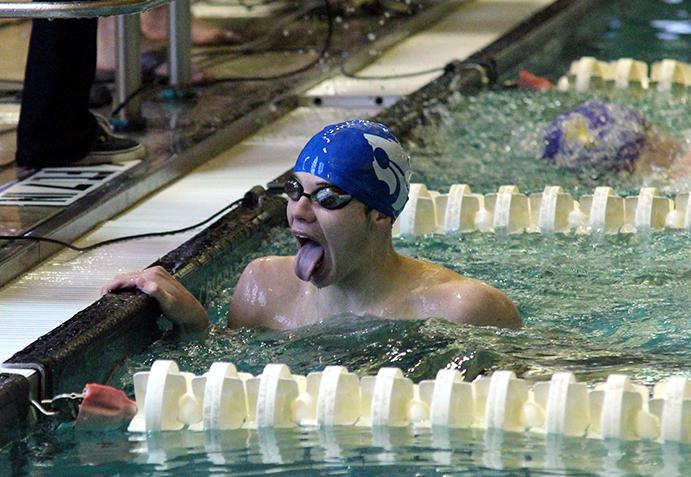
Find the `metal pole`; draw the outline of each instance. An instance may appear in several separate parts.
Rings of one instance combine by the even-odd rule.
[[[169,6],[169,54],[170,84],[175,89],[188,87],[191,83],[191,19],[190,0],[173,0]]]
[[[131,95],[141,87],[142,83],[140,60],[140,14],[120,15],[116,17],[116,44],[117,48],[116,61],[116,96],[117,106],[127,101],[126,106],[120,110],[117,117],[126,126],[133,123],[141,123],[141,97],[138,95],[128,100]]]

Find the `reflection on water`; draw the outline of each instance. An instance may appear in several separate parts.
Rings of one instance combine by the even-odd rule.
[[[195,433],[187,431],[158,433],[143,435],[61,432],[59,448],[56,440],[41,442],[45,460],[34,458],[31,475],[258,475],[263,473],[298,475],[444,475],[469,472],[473,475],[505,475],[502,470],[530,469],[550,475],[588,476],[593,475],[649,475],[654,476],[687,475],[691,472],[691,449],[687,446],[641,442],[608,441],[476,430],[336,427],[321,429],[269,429]],[[28,454],[16,453],[18,468]]]

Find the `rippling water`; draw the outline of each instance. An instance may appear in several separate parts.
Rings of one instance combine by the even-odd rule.
[[[519,90],[504,90],[457,98],[457,103],[443,111],[444,122],[433,127],[417,129],[406,144],[412,155],[413,176],[411,181],[425,183],[429,189],[446,192],[452,183],[467,183],[474,192],[487,193],[495,192],[501,185],[516,184],[523,193],[541,192],[546,185],[560,185],[576,197],[591,193],[595,187],[605,185],[613,186],[620,195],[636,195],[641,186],[656,186],[664,193],[670,194],[691,189],[691,175],[671,175],[668,169],[660,169],[644,174],[617,173],[591,169],[578,172],[567,171],[540,159],[543,152],[543,132],[546,126],[559,115],[592,98],[628,106],[641,113],[658,137],[668,138],[679,145],[679,155],[691,148],[691,115],[689,111],[688,94],[661,95],[651,91],[620,91],[609,89],[587,93],[536,92]]]
[[[450,367],[462,370],[468,379],[491,369],[511,369],[529,379],[547,379],[556,370],[567,369],[576,373],[581,381],[595,383],[615,372],[623,372],[648,385],[672,374],[683,373],[691,376],[691,330],[688,311],[691,307],[691,233],[667,232],[651,235],[623,235],[604,237],[528,234],[506,237],[483,234],[396,239],[397,249],[403,253],[442,264],[462,274],[481,279],[506,292],[517,305],[525,326],[518,330],[458,326],[443,320],[395,321],[347,315],[324,318],[323,323],[289,331],[249,330],[217,331],[204,342],[181,343],[173,338],[158,343],[141,355],[130,358],[115,380],[118,385],[129,386],[132,372],[149,367],[156,358],[175,358],[183,368],[202,373],[213,361],[230,360],[242,370],[258,374],[267,362],[284,362],[296,373],[302,374],[338,363],[362,374],[373,373],[381,366],[398,366],[414,380],[433,377],[438,369]],[[226,285],[206,292],[211,298],[208,307],[215,323],[223,326],[232,289],[242,267],[238,266],[234,275],[227,277]],[[291,253],[294,245],[287,230],[275,229],[271,241],[255,255]]]

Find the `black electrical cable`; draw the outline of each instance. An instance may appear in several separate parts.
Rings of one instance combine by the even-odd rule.
[[[114,243],[144,238],[157,237],[177,234],[186,232],[204,225],[233,207],[248,199],[248,193],[242,198],[232,202],[201,222],[182,228],[165,231],[145,233],[119,237],[100,242],[84,247],[79,247],[63,241],[47,237],[33,236],[10,236],[0,235],[0,240],[12,241],[19,240],[45,242],[57,244],[79,252],[87,252]]]
[[[318,54],[317,58],[297,69],[286,72],[268,76],[243,76],[221,77],[203,82],[201,86],[205,86],[228,82],[261,81],[270,81],[287,78],[304,72],[310,69],[316,65],[325,57],[331,46],[334,28],[334,19],[331,7],[330,0],[324,0],[324,5],[327,16],[327,34],[324,43]]]
[[[376,76],[369,76],[357,75],[354,73],[349,72],[345,69],[345,65],[342,63],[340,67],[341,73],[345,77],[358,80],[384,80],[399,79],[420,76],[438,72],[446,71],[444,67],[438,67],[412,72],[392,75]]]
[[[345,68],[345,63],[341,63],[340,69],[343,76],[353,79],[360,80],[392,80],[425,75],[438,72],[447,72],[454,71],[458,69],[481,69],[484,75],[491,80],[492,76],[492,65],[488,62],[481,60],[471,59],[462,61],[448,63],[442,67],[438,67],[406,73],[388,75],[374,76],[364,76],[349,72]]]

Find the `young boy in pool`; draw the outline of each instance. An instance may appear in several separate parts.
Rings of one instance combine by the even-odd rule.
[[[521,322],[514,304],[501,292],[484,283],[458,274],[441,266],[398,254],[392,245],[392,223],[401,212],[408,199],[409,158],[394,135],[383,125],[369,121],[353,120],[325,127],[308,142],[297,159],[293,175],[284,186],[288,196],[287,219],[298,248],[296,256],[271,256],[255,260],[245,268],[234,291],[228,321],[228,327],[260,327],[288,329],[316,323],[331,316],[343,313],[375,316],[388,319],[419,319],[441,317],[457,323],[519,328]],[[121,288],[135,287],[156,299],[167,317],[184,331],[203,331],[210,325],[206,310],[181,284],[159,266],[139,272],[121,275],[102,288],[104,293]]]

